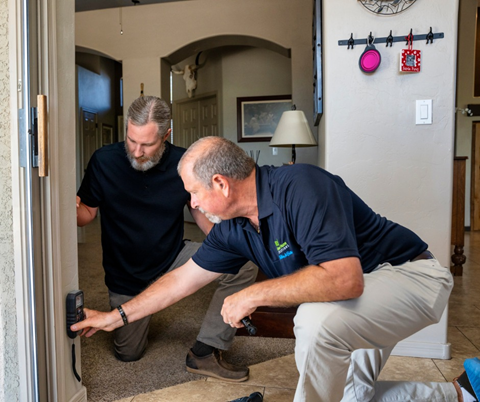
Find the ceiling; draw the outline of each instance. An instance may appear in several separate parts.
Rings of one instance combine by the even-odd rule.
[[[122,7],[137,6],[160,3],[164,3],[176,1],[187,1],[185,0],[75,0],[75,11],[78,12],[96,10],[102,9]],[[134,1],[139,3],[136,4],[135,5]]]

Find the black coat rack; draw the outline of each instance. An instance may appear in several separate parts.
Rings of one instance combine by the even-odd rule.
[[[386,37],[373,37],[371,32],[367,38],[357,39],[353,39],[353,32],[350,38],[346,40],[339,40],[338,43],[339,46],[347,46],[347,49],[353,49],[354,45],[367,44],[373,44],[386,43],[386,47],[390,46],[391,47],[394,42],[400,42],[405,41],[407,45],[412,41],[422,40],[426,40],[426,44],[433,43],[433,39],[440,39],[444,38],[444,33],[433,33],[431,26],[429,33],[425,34],[412,35],[412,28],[409,34],[401,36],[392,36],[392,30],[390,30],[390,34]]]

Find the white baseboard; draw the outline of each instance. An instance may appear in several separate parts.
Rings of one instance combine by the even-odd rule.
[[[87,390],[85,386],[82,386],[76,394],[72,396],[72,397],[69,402],[87,402]]]
[[[392,355],[413,357],[430,358],[442,359],[447,360],[451,358],[451,343],[433,343],[413,341],[402,341],[396,345],[392,352]]]

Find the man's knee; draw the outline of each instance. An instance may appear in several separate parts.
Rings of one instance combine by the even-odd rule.
[[[148,316],[129,325],[118,328],[114,332],[114,349],[115,355],[119,360],[127,362],[139,360],[144,354],[148,344],[148,333],[151,316]]]
[[[242,267],[238,275],[246,282],[250,284],[252,284],[256,280],[258,273],[258,268],[253,262],[249,261]]]
[[[131,362],[139,360],[143,357],[144,353],[145,353],[146,347],[141,348],[119,347],[115,345],[115,357],[119,360],[125,362]]]
[[[314,343],[329,343],[342,342],[343,334],[349,330],[349,324],[341,309],[338,309],[335,303],[304,303],[299,306],[294,321],[295,326],[294,331],[297,342]]]

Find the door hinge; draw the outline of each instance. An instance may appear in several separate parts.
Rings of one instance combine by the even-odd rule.
[[[27,161],[30,160],[32,167],[38,167],[38,135],[37,112],[37,108],[30,108],[30,122],[31,126],[27,129],[27,125],[25,113],[25,109],[20,109],[19,113],[20,153],[20,166],[26,168],[27,166]]]

